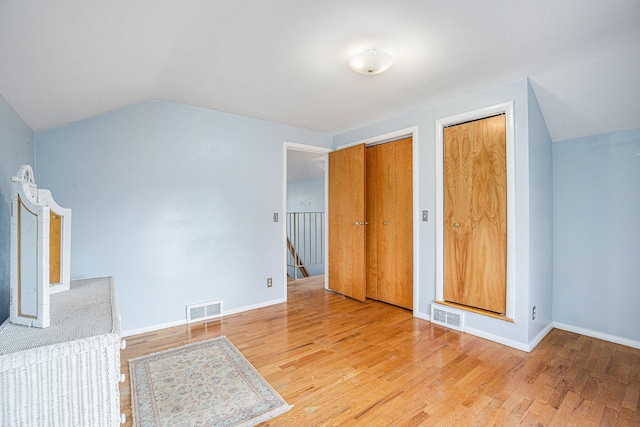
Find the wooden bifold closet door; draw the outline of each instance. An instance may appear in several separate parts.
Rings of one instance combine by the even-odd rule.
[[[413,309],[413,243],[412,210],[413,189],[412,182],[412,137],[366,148],[367,228],[367,297],[410,309]]]
[[[329,244],[328,288],[361,301],[368,297],[410,309],[413,309],[413,243],[412,210],[413,194],[412,175],[412,137],[367,148],[363,144],[329,153]]]
[[[328,242],[328,288],[360,301],[365,301],[366,297],[365,220],[365,144],[359,145],[329,153],[328,211],[329,215]]]
[[[506,161],[505,114],[444,128],[444,297],[445,301],[502,314],[506,314]]]

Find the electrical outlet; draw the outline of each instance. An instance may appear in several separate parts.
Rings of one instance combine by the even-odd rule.
[[[422,213],[422,220],[423,222],[427,222],[428,220],[428,212],[427,210],[423,210]]]
[[[535,320],[536,318],[536,306],[533,306],[532,311],[532,320]]]
[[[267,287],[272,287],[273,281],[272,283],[272,278],[267,278]]]

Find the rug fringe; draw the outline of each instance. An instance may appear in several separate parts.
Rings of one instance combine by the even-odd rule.
[[[294,405],[288,405],[284,407],[277,408],[268,413],[264,414],[258,417],[248,420],[244,423],[238,425],[237,427],[250,427],[270,420],[282,414],[287,412],[292,409]]]

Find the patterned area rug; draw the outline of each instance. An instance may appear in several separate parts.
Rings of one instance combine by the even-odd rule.
[[[231,343],[225,336],[186,345],[129,360],[133,422],[133,426],[202,426],[238,427],[252,426],[286,412],[291,408]]]

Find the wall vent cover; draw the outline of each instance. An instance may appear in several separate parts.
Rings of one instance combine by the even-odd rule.
[[[221,317],[222,315],[222,300],[218,301],[214,301],[200,304],[190,305],[186,306],[186,315],[187,323],[189,323]]]
[[[447,327],[460,331],[463,331],[464,325],[464,313],[462,312],[445,307],[434,305],[436,304],[431,304],[431,322]]]

